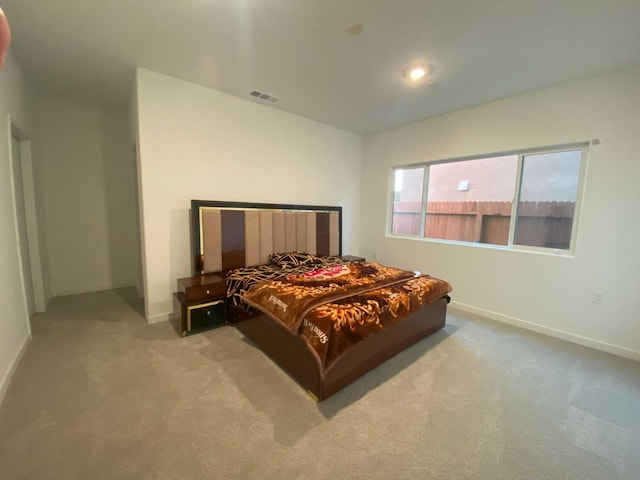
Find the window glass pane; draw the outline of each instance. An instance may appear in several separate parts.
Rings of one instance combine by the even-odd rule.
[[[421,219],[421,208],[423,192],[424,168],[399,169],[395,169],[394,186],[394,198],[392,218],[392,233],[412,235],[420,235]]]
[[[514,244],[561,249],[569,249],[577,194],[580,169],[581,151],[573,151],[528,155],[524,157]]]
[[[502,245],[508,245],[510,219],[516,183],[518,155],[505,156],[437,164],[431,165],[429,171],[426,224],[424,237]]]

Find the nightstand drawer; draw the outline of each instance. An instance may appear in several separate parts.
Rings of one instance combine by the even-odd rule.
[[[187,287],[184,292],[187,301],[200,300],[206,300],[207,298],[218,299],[222,298],[226,296],[226,286],[224,282],[219,283],[214,283],[206,285],[200,285]]]
[[[218,301],[186,307],[187,327],[187,332],[189,332],[203,328],[208,328],[219,325],[224,325],[226,322],[226,306],[224,300],[218,300]]]

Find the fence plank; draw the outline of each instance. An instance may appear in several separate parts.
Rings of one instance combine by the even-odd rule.
[[[512,206],[512,202],[473,201],[469,202],[428,202],[427,207],[424,237],[504,245],[508,244],[508,237]],[[523,245],[543,246],[553,248],[569,248],[571,230],[575,208],[574,202],[519,202],[519,215],[515,243]],[[419,235],[421,202],[396,202],[394,206],[392,229],[394,233]]]

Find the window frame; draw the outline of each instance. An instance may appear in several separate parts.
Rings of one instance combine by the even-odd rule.
[[[389,176],[386,231],[386,236],[394,238],[426,241],[440,243],[455,244],[511,251],[537,253],[564,256],[575,256],[582,205],[589,152],[589,147],[596,142],[588,141],[558,145],[476,155],[408,164],[390,166]],[[507,245],[501,245],[485,243],[425,237],[426,211],[428,202],[429,178],[430,166],[440,164],[474,160],[479,160],[502,156],[517,156],[517,170],[513,195],[508,240]],[[515,239],[522,184],[523,165],[525,157],[533,155],[559,153],[569,151],[580,151],[580,166],[578,178],[575,204],[572,222],[569,249],[523,245],[515,244]],[[395,188],[395,177],[397,170],[423,168],[423,185],[422,189],[420,234],[393,233],[393,223]]]

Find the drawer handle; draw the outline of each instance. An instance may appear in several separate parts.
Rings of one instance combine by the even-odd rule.
[[[207,310],[207,315],[210,316],[211,315],[211,311],[209,310]]]
[[[206,294],[209,295],[210,295],[210,290],[206,290]]]

